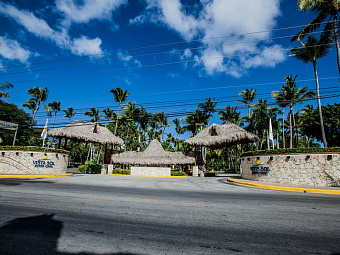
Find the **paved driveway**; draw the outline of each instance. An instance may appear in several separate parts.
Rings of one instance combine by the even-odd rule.
[[[0,179],[0,254],[234,254],[238,253],[249,254],[340,254],[340,196],[336,195],[310,194],[268,190],[239,186],[227,183],[226,178],[146,178],[140,177],[87,175],[77,174],[73,177],[30,179]]]

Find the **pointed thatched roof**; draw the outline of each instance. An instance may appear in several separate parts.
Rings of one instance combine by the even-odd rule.
[[[112,156],[112,163],[128,164],[151,165],[158,165],[181,164],[194,164],[195,158],[191,156],[185,154],[181,152],[168,152],[163,149],[159,141],[155,139],[156,140],[152,140],[146,150],[142,152],[129,151],[120,153],[114,153]]]
[[[209,148],[214,149],[229,147],[233,145],[251,142],[258,140],[259,138],[255,135],[232,123],[228,123],[226,124],[213,124],[209,127],[206,128],[199,133],[195,136],[186,140],[185,139],[185,143],[192,145],[202,145]]]
[[[58,128],[52,129],[48,131],[48,136],[59,138],[68,138],[74,140],[82,141],[87,142],[91,142],[105,144],[112,144],[123,145],[124,143],[122,139],[115,136],[110,130],[105,127],[101,126],[97,123],[92,122],[76,121],[72,122],[74,123],[69,124],[65,127]]]

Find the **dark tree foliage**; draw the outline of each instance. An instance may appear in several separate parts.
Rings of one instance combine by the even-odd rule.
[[[322,110],[324,121],[325,128],[325,132],[329,147],[333,147],[340,146],[340,104],[334,103],[333,105],[327,104],[327,106],[322,106]],[[300,128],[302,135],[306,135],[308,137],[317,139],[318,141],[322,141],[322,137],[320,127],[320,122],[318,109],[313,108],[313,106],[307,105],[305,108],[304,112],[301,117],[302,119],[302,123]]]
[[[29,145],[29,141],[31,138],[32,130],[30,127],[31,116],[23,110],[18,108],[18,106],[14,104],[10,104],[0,100],[0,120],[15,123],[19,125],[16,141],[15,145]],[[2,141],[1,145],[12,145],[15,131],[3,129],[0,129],[0,136]]]

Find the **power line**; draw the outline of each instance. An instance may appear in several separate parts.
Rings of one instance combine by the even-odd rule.
[[[227,38],[244,36],[248,35],[264,33],[291,29],[308,26],[307,25],[309,24],[304,24],[306,25],[299,25],[288,27],[280,28],[269,30],[258,31],[240,34],[232,35],[218,36],[220,37],[203,38],[199,39],[182,41],[166,43],[155,45],[144,46],[133,48],[122,50],[118,50],[110,52],[95,54],[76,57],[62,59],[56,60],[47,61],[21,65],[2,67],[0,70],[12,68],[23,67],[38,65],[57,62],[68,61],[77,59],[81,59],[90,57],[94,57],[113,54],[115,53],[119,53],[123,52],[130,51],[145,49],[154,48],[172,45],[188,43],[197,42]],[[329,23],[327,22],[320,22],[319,25]]]
[[[11,81],[11,83],[24,83],[28,82],[46,80],[57,79],[75,77],[85,75],[97,74],[102,73],[120,71],[136,69],[153,67],[170,65],[177,64],[194,62],[198,62],[197,61],[196,59],[190,59],[192,60],[187,60],[170,62],[153,64],[141,66],[131,67],[129,67],[117,69],[106,70],[91,72],[76,74],[60,76],[51,77],[36,79],[31,80]],[[202,62],[201,61],[225,58],[237,57],[240,56],[255,55],[260,54],[287,51],[288,51],[294,48],[292,48],[288,49],[274,50],[258,52],[254,52],[224,56],[208,58],[203,58],[198,61]],[[310,46],[311,47],[326,45],[327,44],[322,44],[318,45]],[[293,47],[296,48],[304,48],[302,47]],[[335,43],[330,43],[333,44]]]
[[[274,37],[260,40],[244,41],[235,43],[231,43],[219,44],[207,46],[196,47],[181,49],[159,52],[146,54],[134,55],[129,56],[129,57],[134,58],[139,58],[152,56],[166,54],[185,51],[188,50],[195,50],[212,48],[233,45],[251,43],[258,42],[262,42],[272,40],[287,38],[294,36],[295,35],[286,35],[288,36]],[[122,60],[126,57],[123,57],[119,58],[114,58],[102,60],[88,62],[62,66],[52,67],[40,69],[22,71],[7,73],[0,74],[0,76],[5,76],[17,74],[30,73],[37,72],[46,71],[64,68],[74,67],[93,64],[99,63],[108,62],[119,60]],[[310,34],[321,33],[320,31],[319,31],[315,31]]]

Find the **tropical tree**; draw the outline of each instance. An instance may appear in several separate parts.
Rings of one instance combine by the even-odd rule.
[[[142,131],[143,129],[145,133],[147,131],[147,127],[149,123],[149,115],[145,109],[141,106],[140,105],[137,109],[136,116],[136,121],[138,124],[138,142],[140,146],[141,140]]]
[[[124,90],[118,87],[115,89],[113,89],[109,92],[112,93],[114,96],[114,100],[119,103],[119,107],[117,113],[117,117],[115,126],[114,135],[116,134],[118,122],[119,121],[120,111],[122,103],[122,102],[126,101],[127,97],[130,95],[127,90],[123,91]]]
[[[32,98],[28,98],[30,99],[27,99],[25,104],[23,104],[23,107],[25,107],[31,110],[32,112],[32,117],[34,113],[37,105],[36,104],[36,100]]]
[[[0,85],[0,98],[9,98],[9,94],[7,92],[3,92],[2,90],[12,88],[13,86],[13,85],[7,82],[6,82]]]
[[[162,113],[156,113],[155,116],[155,120],[161,125],[162,129],[161,135],[161,139],[163,142],[164,131],[165,133],[165,128],[171,126],[171,123],[168,122],[168,119],[169,115],[165,115],[163,111]]]
[[[287,94],[285,90],[280,90],[282,91],[273,91],[272,94],[273,99],[274,99],[279,106],[280,107],[282,108],[282,132],[283,148],[285,148],[285,108],[289,105],[290,99]],[[294,83],[296,78],[296,76],[294,79]],[[289,76],[285,77],[286,78]]]
[[[216,119],[222,120],[223,124],[228,123],[233,123],[238,125],[240,122],[240,112],[237,112],[237,107],[225,106],[221,108],[224,110],[221,110],[217,113],[221,116]]]
[[[124,109],[123,113],[127,120],[134,122],[136,121],[138,112],[138,108],[135,103],[130,101],[123,107]],[[129,136],[129,132],[130,130],[128,125],[127,132],[127,137]]]
[[[180,135],[184,133],[184,129],[181,125],[181,119],[175,119],[171,122],[173,122],[175,126],[175,130],[177,135],[176,147],[178,151],[179,148],[179,141]]]
[[[69,124],[71,121],[71,119],[76,113],[72,107],[68,107],[70,108],[67,108],[67,110],[63,110],[64,113],[66,114],[63,116],[69,118]]]
[[[251,87],[250,91],[248,88],[244,90],[238,93],[242,98],[243,99],[239,99],[238,102],[241,102],[247,105],[248,109],[248,119],[250,119],[250,114],[251,102],[254,101],[256,93],[256,90],[253,90]]]
[[[35,100],[36,106],[36,107],[33,113],[32,118],[31,124],[33,124],[36,114],[39,109],[41,102],[45,102],[47,100],[48,94],[48,90],[45,86],[45,88],[34,87],[36,88],[31,89],[33,88],[28,89],[28,94],[32,96],[33,97],[32,100]]]
[[[100,117],[102,117],[106,119],[107,119],[107,125],[113,117],[114,113],[114,111],[109,108],[105,108],[102,112],[104,113],[104,115],[100,115]]]
[[[91,122],[97,122],[100,118],[99,114],[99,110],[98,109],[93,107],[93,109],[92,107],[89,111],[85,112],[85,114],[84,115],[92,117]]]
[[[296,47],[291,50],[292,56],[305,63],[311,62],[313,64],[316,86],[316,91],[319,113],[322,138],[323,143],[326,148],[327,144],[325,133],[322,114],[322,110],[320,97],[319,84],[317,69],[317,59],[327,55],[330,48],[330,40],[331,42],[330,36],[328,32],[324,32],[322,36],[318,39],[313,36],[308,36],[305,43],[301,41],[302,47]]]
[[[294,105],[302,102],[306,100],[306,99],[313,98],[315,94],[314,92],[310,91],[307,87],[297,88],[296,83],[297,74],[293,79],[292,75],[290,75],[290,76],[283,77],[286,82],[281,88],[282,92],[274,91],[274,95],[278,94],[279,92],[283,96],[281,105],[287,103],[288,103],[290,110],[289,116],[290,130],[290,148],[293,148],[293,123],[295,123],[294,116]]]
[[[331,42],[335,41],[337,52],[337,61],[339,73],[340,75],[340,48],[339,44],[338,23],[338,13],[340,10],[340,2],[337,0],[298,0],[298,8],[303,12],[311,11],[316,13],[316,17],[305,27],[296,35],[292,38],[291,42],[296,40],[300,41],[303,40],[306,35],[313,32],[322,26],[325,21],[327,23],[324,27],[323,33],[332,33],[332,38],[330,36]]]
[[[45,104],[44,103],[44,108],[48,117],[51,117],[52,115],[52,108],[49,106]]]
[[[207,114],[208,118],[208,122],[207,124],[209,127],[210,121],[211,116],[212,118],[212,114],[216,112],[216,106],[218,102],[213,100],[212,98],[206,98],[204,102],[204,103],[199,104],[198,108],[202,110],[203,112]]]
[[[188,131],[192,133],[192,136],[195,136],[197,133],[200,127],[202,127],[208,124],[208,115],[204,112],[198,108],[192,113],[189,113],[184,120],[184,121],[187,125],[183,127],[185,131]]]
[[[52,126],[54,129],[54,125],[57,113],[58,112],[62,109],[60,109],[61,102],[56,101],[53,101],[47,105],[51,108],[51,110],[54,114],[53,122]]]

